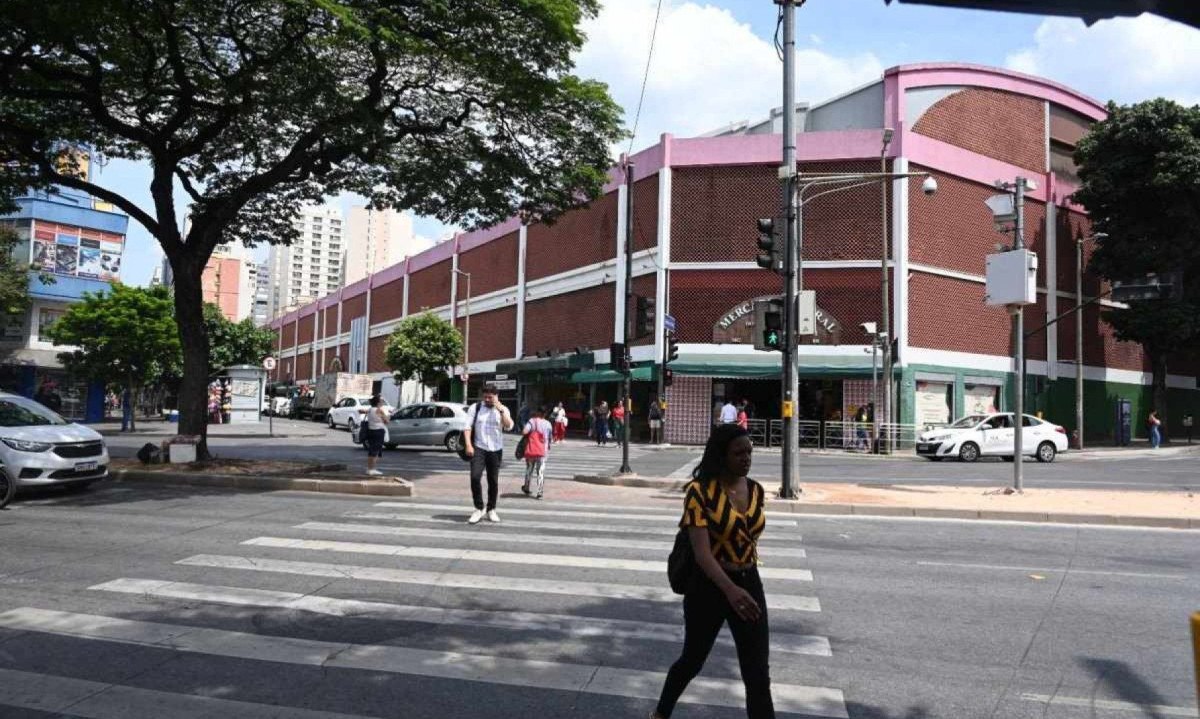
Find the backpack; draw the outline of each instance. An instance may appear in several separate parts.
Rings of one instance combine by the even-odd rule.
[[[684,595],[693,582],[698,567],[696,563],[695,556],[686,527],[681,527],[676,535],[673,546],[667,561],[667,571],[669,583],[673,593]],[[711,505],[706,501],[705,509],[711,509]]]

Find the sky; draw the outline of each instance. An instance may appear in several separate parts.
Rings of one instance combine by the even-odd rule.
[[[1100,100],[1130,103],[1161,96],[1189,105],[1200,104],[1200,73],[1195,72],[1195,58],[1200,57],[1200,31],[1150,15],[1104,21],[1088,27],[1081,20],[908,5],[874,0],[808,0],[797,12],[797,100],[815,103],[879,78],[886,68],[905,63],[943,61],[967,62],[1008,68],[1056,80]],[[662,0],[642,109],[632,144],[634,151],[655,143],[664,131],[682,137],[703,133],[735,121],[763,118],[780,103],[782,67],[772,46],[778,7],[770,0]],[[588,41],[577,57],[577,74],[606,82],[615,100],[625,109],[627,127],[632,127],[647,61],[658,0],[603,0],[602,13],[584,23]],[[145,285],[162,259],[157,244],[136,221],[131,220],[122,272],[125,283]],[[149,208],[149,170],[144,164],[115,160],[100,170],[97,181]],[[430,218],[416,218],[415,234],[435,240],[454,230]],[[328,199],[345,210],[357,199],[349,195]]]

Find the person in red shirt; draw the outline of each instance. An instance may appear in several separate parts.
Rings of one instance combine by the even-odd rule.
[[[625,401],[623,397],[620,402],[616,403],[613,407],[611,413],[612,434],[616,439],[618,445],[623,444],[625,437],[625,431],[624,427],[626,414]]]
[[[521,490],[527,495],[532,495],[537,499],[543,499],[545,461],[552,441],[553,429],[550,422],[544,418],[545,412],[544,408],[538,407],[533,411],[533,415],[523,428],[523,434],[528,438],[524,454],[526,465],[525,480]],[[532,484],[536,479],[536,493]]]

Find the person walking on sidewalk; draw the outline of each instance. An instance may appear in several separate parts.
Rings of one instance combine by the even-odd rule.
[[[568,424],[567,414],[562,402],[558,402],[554,409],[553,409],[549,418],[553,426],[553,443],[559,443],[564,441]]]
[[[539,407],[534,409],[533,415],[523,428],[523,434],[528,438],[524,454],[526,465],[525,480],[521,490],[527,495],[532,495],[537,499],[542,499],[543,493],[545,464],[552,438],[553,430],[551,424],[544,418],[545,410]],[[531,483],[536,479],[536,492]]]
[[[369,408],[367,414],[366,438],[368,451],[367,470],[367,475],[378,476],[383,473],[377,469],[378,460],[382,455],[384,446],[387,439],[387,430],[388,416],[379,395],[373,395],[369,400]]]
[[[1151,448],[1158,449],[1162,443],[1161,425],[1161,421],[1157,414],[1157,409],[1152,409],[1148,415],[1147,424],[1149,429]]]
[[[508,408],[499,402],[495,385],[488,384],[483,387],[482,400],[471,407],[468,412],[469,428],[463,432],[464,451],[470,459],[470,479],[474,510],[468,520],[468,524],[477,524],[485,515],[491,522],[499,522],[500,518],[495,510],[498,496],[499,477],[504,441],[503,432],[513,429],[514,423]],[[488,487],[486,506],[483,498],[482,479],[486,471]]]
[[[607,402],[602,400],[593,410],[593,424],[596,442],[598,446],[607,446],[608,438],[610,412]]]
[[[657,396],[653,396],[648,407],[648,423],[650,435],[650,444],[662,443],[662,434],[664,413],[664,409],[660,400]]]
[[[656,709],[649,719],[668,719],[687,686],[699,673],[723,625],[728,622],[734,640],[744,685],[748,719],[771,719],[775,716],[769,678],[769,638],[767,605],[757,566],[757,542],[765,526],[765,492],[761,485],[747,477],[751,467],[752,444],[748,433],[736,424],[725,424],[715,429],[709,437],[701,460],[693,473],[693,481],[686,487],[683,516],[678,526],[686,529],[697,565],[683,600],[685,635],[681,655],[668,672]]]
[[[626,411],[625,406],[626,402],[623,397],[619,402],[614,405],[611,411],[611,424],[612,434],[615,439],[618,446],[622,445],[625,439],[625,425]]]
[[[731,424],[735,424],[737,421],[738,410],[731,400],[727,400],[720,409],[719,418],[720,425]]]

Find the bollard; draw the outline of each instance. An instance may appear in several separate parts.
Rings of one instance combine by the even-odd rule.
[[[1191,615],[1191,627],[1193,644],[1194,660],[1194,669],[1196,674],[1197,694],[1198,703],[1200,700],[1200,612],[1196,612]]]

